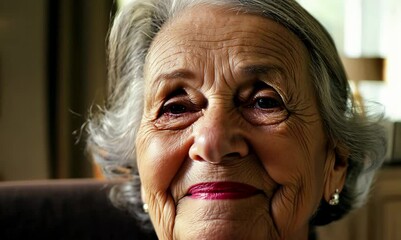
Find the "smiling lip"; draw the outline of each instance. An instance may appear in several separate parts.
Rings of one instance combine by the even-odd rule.
[[[215,200],[236,199],[241,199],[250,197],[255,195],[261,193],[261,190],[247,184],[240,183],[236,182],[207,182],[205,183],[201,183],[191,186],[188,191],[188,196],[195,199]]]

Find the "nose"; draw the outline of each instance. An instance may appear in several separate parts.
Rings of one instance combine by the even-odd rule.
[[[209,108],[205,110],[203,116],[194,123],[193,128],[193,136],[194,138],[193,143],[189,150],[189,157],[194,160],[201,161],[206,161],[213,164],[218,164],[225,160],[245,157],[249,151],[249,147],[243,134],[244,130],[241,126],[238,118],[232,117],[234,115],[216,107],[214,108]]]

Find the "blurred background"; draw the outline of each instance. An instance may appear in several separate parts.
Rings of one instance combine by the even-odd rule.
[[[102,103],[105,94],[106,78],[106,38],[111,19],[119,6],[123,5],[126,1],[101,0],[0,0],[0,181],[39,179],[78,178],[90,178],[96,176],[97,171],[85,149],[85,134],[83,127],[88,116],[90,108]],[[395,123],[401,118],[401,50],[399,46],[401,42],[401,0],[328,0],[324,1],[312,0],[298,0],[301,4],[320,20],[332,35],[344,60],[350,80],[356,95],[361,99],[380,102],[385,110],[393,132]],[[388,159],[394,158],[397,142],[389,151]],[[388,137],[394,139],[394,134]]]

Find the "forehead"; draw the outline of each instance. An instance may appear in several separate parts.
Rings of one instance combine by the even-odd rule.
[[[226,8],[218,8],[214,6],[198,6],[183,10],[180,14],[164,25],[155,38],[151,46],[147,57],[146,70],[151,74],[156,74],[161,71],[176,68],[185,68],[191,65],[201,66],[206,62],[216,62],[225,57],[229,59],[232,70],[244,68],[248,65],[267,66],[282,70],[290,78],[298,78],[299,72],[305,70],[308,57],[308,53],[305,47],[298,37],[283,26],[272,20],[260,16],[235,12]]]

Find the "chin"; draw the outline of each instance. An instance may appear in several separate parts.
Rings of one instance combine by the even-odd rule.
[[[280,239],[276,235],[270,234],[266,226],[263,228],[257,229],[253,228],[249,229],[242,227],[236,227],[234,228],[226,224],[230,223],[221,222],[220,224],[218,223],[195,230],[190,229],[183,232],[175,232],[173,239],[210,239],[222,240],[245,239],[262,240],[271,239],[269,240]]]
[[[177,205],[177,211],[174,228],[174,239],[266,239],[280,239],[275,228],[271,217],[269,213],[269,203],[264,195],[260,195],[238,200],[203,200],[187,198],[181,199]]]
[[[256,222],[251,219],[247,221],[224,220],[226,219],[218,220],[217,219],[213,221],[201,222],[193,224],[189,227],[182,228],[178,225],[174,230],[174,239],[216,239],[220,240],[245,239],[252,239],[256,240],[261,239],[269,239],[271,240],[280,239],[272,223],[267,220],[269,219],[258,219]]]

